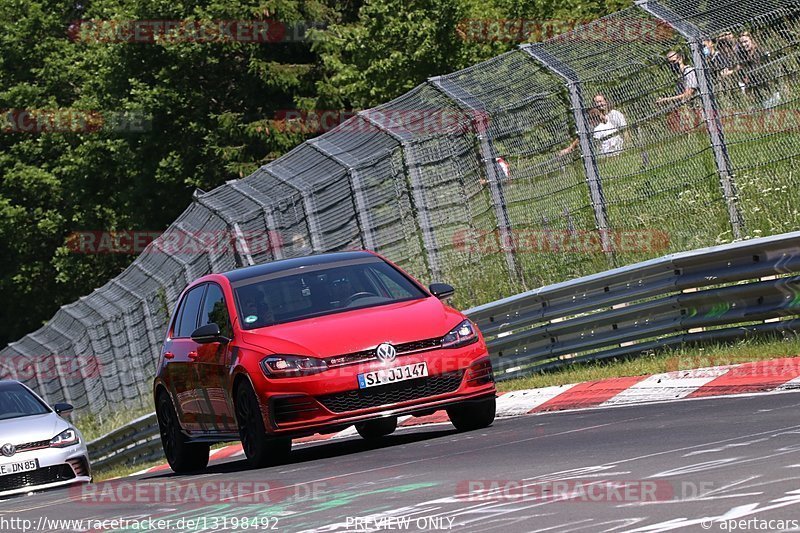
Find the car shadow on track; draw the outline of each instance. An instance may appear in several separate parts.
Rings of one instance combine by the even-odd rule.
[[[407,432],[392,435],[373,441],[368,441],[359,437],[336,440],[322,441],[299,447],[293,448],[287,460],[265,468],[273,468],[361,453],[366,451],[375,450],[451,436],[459,432],[453,428]],[[161,479],[176,478],[206,474],[228,474],[253,470],[244,458],[210,465],[205,469],[195,472],[184,474],[177,474],[171,471],[161,472],[151,475],[144,475],[139,479]]]

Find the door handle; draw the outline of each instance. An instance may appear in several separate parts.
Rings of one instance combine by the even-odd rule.
[[[193,360],[197,358],[198,357],[198,353],[195,351],[191,351],[187,354],[189,358]]]
[[[174,358],[174,354],[171,352],[166,352],[163,354],[165,359],[170,359],[170,360]]]

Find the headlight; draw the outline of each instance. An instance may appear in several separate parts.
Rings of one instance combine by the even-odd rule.
[[[268,377],[276,378],[302,376],[318,373],[328,369],[326,362],[322,360],[308,357],[288,355],[275,355],[267,357],[260,362],[263,370]]]
[[[65,430],[55,437],[50,440],[50,447],[62,448],[74,445],[80,442],[77,432],[73,429],[69,429]]]
[[[478,337],[476,329],[469,320],[464,320],[446,335],[442,338],[442,348],[450,348],[464,346],[477,341]]]

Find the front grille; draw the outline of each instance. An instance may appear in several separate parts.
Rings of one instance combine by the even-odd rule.
[[[387,385],[318,397],[318,401],[331,411],[337,413],[370,408],[429,397],[456,391],[460,386],[463,375],[463,370],[440,375],[399,382]]]
[[[27,451],[49,447],[50,443],[50,440],[44,440],[42,441],[32,442],[18,445],[15,447],[17,453]]]
[[[31,487],[76,478],[73,469],[67,464],[40,468],[33,471],[1,476],[0,477],[0,492],[3,492],[27,487]]]
[[[395,345],[398,357],[422,351],[435,349],[441,347],[442,338],[434,338]],[[341,366],[349,364],[371,360],[376,358],[376,348],[351,353],[333,357],[327,359],[329,366]]]

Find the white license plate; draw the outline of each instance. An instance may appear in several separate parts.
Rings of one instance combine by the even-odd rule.
[[[38,468],[38,461],[34,459],[31,460],[20,462],[5,464],[0,464],[0,476],[13,474],[35,470]]]
[[[414,364],[382,369],[375,371],[364,373],[357,376],[360,389],[424,377],[428,376],[428,370],[426,361]]]

